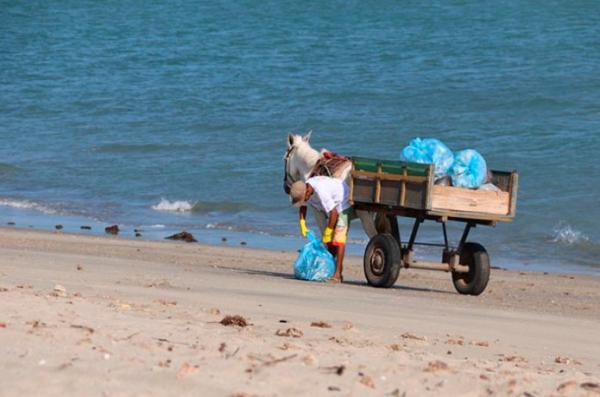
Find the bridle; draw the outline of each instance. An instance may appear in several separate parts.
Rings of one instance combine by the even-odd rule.
[[[291,146],[287,151],[284,157],[284,190],[286,194],[290,194],[290,187],[295,181],[289,170],[289,160],[294,153],[297,149],[297,146]]]

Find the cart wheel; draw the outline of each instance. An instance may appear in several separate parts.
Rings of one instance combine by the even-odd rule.
[[[371,286],[378,287],[388,288],[394,285],[398,277],[401,265],[401,253],[399,245],[396,239],[391,234],[385,233],[374,236],[369,242],[365,251],[364,258],[364,271],[368,282]]]
[[[490,268],[489,255],[483,246],[477,243],[468,242],[464,245],[460,257],[460,264],[465,265],[469,267],[469,271],[465,273],[452,272],[452,278],[455,289],[461,294],[478,295],[484,291],[488,283],[490,274]]]

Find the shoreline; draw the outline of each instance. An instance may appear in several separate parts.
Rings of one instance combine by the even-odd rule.
[[[305,242],[301,237],[289,235],[272,235],[255,232],[247,232],[222,228],[188,228],[184,226],[168,226],[157,224],[143,226],[118,223],[109,223],[81,217],[61,215],[40,214],[36,213],[33,217],[27,218],[39,221],[27,223],[5,222],[0,225],[0,229],[29,231],[33,230],[42,232],[70,234],[84,236],[111,237],[103,231],[105,227],[116,224],[123,229],[114,237],[137,241],[165,241],[167,236],[186,230],[196,236],[200,243],[220,247],[251,247],[275,252],[286,251],[297,251]],[[521,261],[497,257],[492,251],[492,267],[510,271],[561,274],[571,274],[583,276],[600,277],[600,269],[593,266],[587,266],[579,264],[565,266],[558,263],[546,263],[536,260]],[[347,257],[362,258],[367,242],[354,242],[350,240],[347,249]],[[439,261],[440,251],[427,247],[417,246],[416,250],[423,250],[418,254],[422,259],[436,262]],[[92,230],[82,230],[80,226],[92,226]],[[142,228],[140,237],[136,237],[137,228]],[[57,231],[55,225],[59,225],[63,228]],[[361,236],[367,239],[363,232]],[[20,208],[17,212],[24,211]],[[492,250],[494,246],[490,244]]]
[[[600,277],[492,270],[489,288],[478,298],[456,294],[447,273],[403,270],[394,288],[378,289],[365,285],[359,258],[348,258],[344,284],[335,285],[294,280],[291,268],[295,252],[277,252],[245,247],[223,247],[162,241],[139,241],[110,237],[0,228],[0,353],[5,358],[0,365],[5,395],[67,395],[186,395],[231,396],[316,395],[486,395],[490,394],[595,395],[600,387],[600,348],[596,340],[600,332]],[[247,322],[246,326],[225,326],[220,323],[226,315],[241,315]]]

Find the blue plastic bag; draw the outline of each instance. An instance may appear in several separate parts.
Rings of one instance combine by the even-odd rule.
[[[434,173],[436,177],[440,177],[445,176],[452,165],[454,160],[454,155],[450,149],[443,143],[437,139],[429,138],[422,139],[420,138],[415,138],[410,141],[409,145],[404,148],[401,153],[401,159],[405,161],[428,164],[434,164]]]
[[[307,233],[308,243],[302,249],[294,264],[294,274],[296,278],[304,280],[315,281],[323,281],[330,278],[334,275],[336,266],[334,258],[321,241],[316,237],[312,231]]]
[[[487,167],[485,159],[477,151],[470,149],[455,152],[455,157],[454,162],[449,172],[454,187],[477,188],[484,184],[487,178]]]

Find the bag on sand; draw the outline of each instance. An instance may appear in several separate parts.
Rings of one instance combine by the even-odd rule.
[[[452,179],[453,186],[467,188],[477,188],[481,186],[486,182],[487,176],[487,167],[485,159],[477,151],[470,149],[455,152],[455,159],[449,174]]]
[[[453,152],[443,143],[437,139],[429,138],[422,139],[420,138],[415,138],[410,141],[409,145],[404,148],[401,153],[401,159],[405,161],[427,164],[434,164],[434,173],[436,177],[441,177],[447,174],[447,172],[452,165],[454,160]]]
[[[312,231],[307,233],[308,242],[302,249],[294,264],[294,274],[296,278],[304,280],[315,281],[323,281],[332,277],[335,272],[335,262],[334,258],[321,241],[316,237]]]

